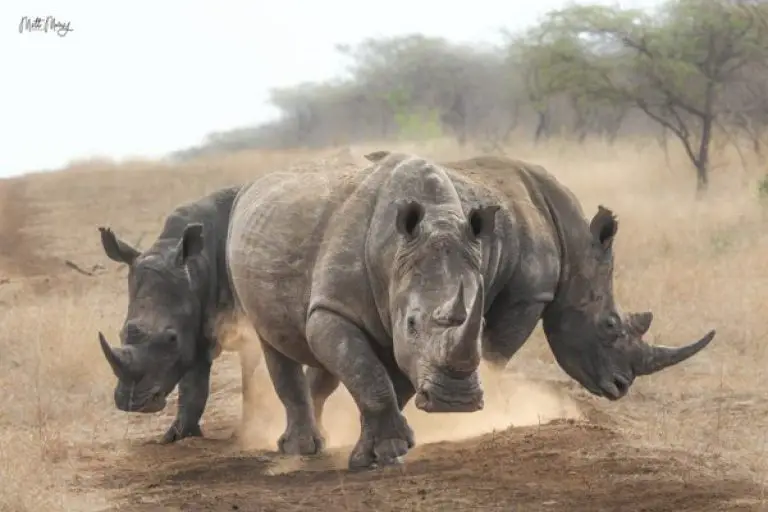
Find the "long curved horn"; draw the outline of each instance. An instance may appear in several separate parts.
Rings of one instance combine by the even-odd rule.
[[[99,340],[101,348],[116,377],[122,381],[128,374],[127,369],[127,362],[123,359],[122,354],[119,350],[112,349],[103,334],[99,330]]]
[[[691,357],[699,352],[703,349],[711,342],[715,335],[716,331],[712,329],[702,338],[696,342],[687,346],[679,347],[652,346],[640,341],[641,347],[635,366],[635,371],[637,375],[648,375],[659,371],[679,363]]]

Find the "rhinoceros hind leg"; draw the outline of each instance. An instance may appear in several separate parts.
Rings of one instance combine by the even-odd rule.
[[[338,387],[340,382],[338,378],[323,368],[307,367],[306,372],[306,376],[309,382],[310,391],[316,423],[323,437],[328,438],[327,433],[323,427],[322,422],[322,416],[325,404],[327,400],[335,391]]]
[[[267,341],[262,341],[262,345],[264,357],[272,383],[279,398],[286,410],[287,423],[285,432],[278,439],[278,449],[281,453],[293,455],[310,455],[322,453],[325,445],[325,441],[316,425],[309,395],[309,387],[301,364],[289,358],[274,348]]]
[[[259,413],[258,376],[256,372],[262,357],[262,352],[259,346],[255,340],[243,339],[238,349],[241,368],[241,384],[242,392],[241,415],[240,423],[233,435],[234,439],[245,440],[249,431],[253,430],[254,426],[255,415]]]
[[[413,433],[401,411],[390,374],[385,366],[372,349],[369,341],[359,329],[343,318],[327,310],[315,310],[307,322],[307,338],[314,355],[321,364],[340,379],[352,396],[360,411],[361,417],[361,431],[360,438],[350,454],[348,466],[351,471],[398,463],[414,444]]]

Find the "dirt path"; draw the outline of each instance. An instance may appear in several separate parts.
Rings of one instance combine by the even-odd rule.
[[[173,446],[157,446],[148,440],[136,443],[118,456],[112,446],[96,447],[98,455],[84,461],[91,477],[82,476],[88,487],[105,489],[113,498],[116,510],[258,511],[351,510],[398,511],[402,510],[595,511],[742,511],[761,510],[760,488],[748,482],[718,478],[705,474],[687,455],[671,452],[653,452],[628,446],[617,433],[601,426],[568,420],[535,427],[515,428],[457,443],[443,442],[419,446],[410,454],[404,467],[350,474],[344,469],[348,448],[332,451],[320,458],[291,458],[268,452],[243,453],[230,441],[210,439],[186,440]]]

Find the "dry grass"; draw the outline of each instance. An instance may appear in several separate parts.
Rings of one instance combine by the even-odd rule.
[[[611,405],[585,395],[556,367],[539,330],[513,361],[510,369],[528,377],[562,382],[568,393],[607,414],[616,427],[637,445],[670,446],[693,453],[714,476],[744,476],[762,483],[768,476],[767,423],[768,308],[768,233],[764,207],[757,196],[756,182],[766,170],[757,159],[724,146],[716,156],[710,196],[705,202],[694,199],[693,173],[681,152],[666,157],[654,144],[625,140],[610,148],[597,141],[581,147],[556,140],[539,148],[520,142],[508,149],[511,156],[543,164],[574,190],[590,217],[601,203],[618,213],[620,225],[617,241],[616,294],[624,310],[652,309],[656,316],[651,330],[656,342],[675,344],[694,340],[712,327],[719,331],[714,343],[703,353],[673,370],[639,380],[626,399]],[[126,296],[123,271],[103,255],[96,226],[109,225],[122,237],[145,247],[158,231],[164,217],[174,205],[224,185],[249,179],[284,165],[308,166],[311,156],[334,162],[360,162],[363,153],[391,145],[370,146],[318,152],[251,152],[175,166],[145,162],[112,167],[101,162],[80,164],[64,172],[34,175],[0,185],[0,237],[14,248],[0,252],[0,385],[4,398],[0,419],[0,510],[95,510],[108,504],[108,492],[86,493],[89,465],[127,449],[136,438],[159,435],[171,420],[173,410],[151,417],[117,414],[111,402],[113,379],[96,345],[97,329],[114,338],[123,318]],[[212,398],[203,424],[234,426],[239,415],[239,373],[235,356],[224,355],[215,370]],[[401,147],[430,157],[450,159],[475,153],[438,141],[429,145]],[[64,259],[97,272],[93,278],[77,274],[63,264]]]

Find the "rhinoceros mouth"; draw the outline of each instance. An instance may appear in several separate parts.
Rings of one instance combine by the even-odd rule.
[[[599,395],[608,399],[608,400],[615,401],[624,397],[628,392],[634,379],[620,374],[615,374],[611,378],[602,380],[599,386],[600,391]]]
[[[167,395],[161,391],[152,391],[143,397],[131,396],[126,393],[116,393],[115,400],[115,404],[118,409],[124,412],[141,413],[149,414],[161,412],[167,406]]]
[[[150,398],[143,406],[138,412],[145,413],[156,413],[162,411],[167,405],[166,395],[160,392],[156,392],[158,393],[153,394]]]
[[[422,378],[415,397],[414,404],[416,408],[428,413],[475,412],[484,408],[484,393],[479,383],[477,372],[473,372],[469,377],[457,379],[438,371]]]

